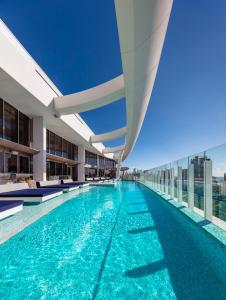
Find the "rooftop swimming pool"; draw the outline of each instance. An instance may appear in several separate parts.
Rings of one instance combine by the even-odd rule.
[[[131,182],[119,183],[117,188],[109,187],[99,187],[91,188],[89,192],[80,194],[58,207],[10,239],[0,246],[0,299],[101,299],[202,299],[226,299],[226,249],[190,220],[160,197],[141,184]]]

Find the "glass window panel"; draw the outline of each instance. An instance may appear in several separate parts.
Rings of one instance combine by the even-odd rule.
[[[4,152],[0,152],[0,173],[3,173],[4,171]]]
[[[50,176],[55,176],[56,172],[55,166],[55,162],[50,161],[49,164],[49,170]]]
[[[0,97],[0,138],[4,137],[3,136],[3,101]]]
[[[22,173],[29,173],[29,157],[20,156],[19,159],[19,172]]]
[[[47,153],[50,153],[50,142],[49,135],[49,131],[48,129],[46,133],[47,145]]]
[[[66,175],[67,175],[67,165],[65,164],[63,164],[63,173],[61,174]]]
[[[67,141],[63,139],[63,156],[64,158],[68,158],[68,142]]]
[[[56,175],[62,175],[62,164],[58,163],[56,163]]]
[[[15,108],[8,104],[9,103],[4,102],[4,138],[11,141],[16,142],[18,142],[18,112]]]
[[[20,112],[19,113],[19,143],[26,146],[30,146],[30,119],[26,116]]]
[[[5,153],[5,162],[4,164],[5,168],[5,172],[8,173],[17,173],[17,155],[14,155],[9,153]]]
[[[55,155],[60,156],[62,156],[62,138],[57,135],[55,135]]]
[[[49,142],[50,146],[49,148],[50,154],[56,155],[55,154],[55,134],[50,131],[49,134]]]

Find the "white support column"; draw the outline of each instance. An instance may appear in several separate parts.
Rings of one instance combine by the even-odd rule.
[[[171,168],[170,173],[170,193],[171,199],[174,199],[174,168]]]
[[[178,202],[181,203],[182,201],[182,167],[178,167]]]
[[[188,207],[191,209],[195,208],[194,207],[194,164],[189,164],[188,167]]]
[[[84,181],[85,179],[85,170],[84,166],[85,162],[85,149],[83,145],[79,145],[78,148],[78,160],[80,163],[78,165],[78,181]]]
[[[33,147],[38,150],[39,150],[39,153],[33,156],[33,174],[34,180],[39,181],[45,181],[46,179],[46,120],[42,117],[34,117],[33,120]]]
[[[207,220],[211,221],[212,219],[212,161],[210,160],[205,160],[204,163],[204,215]]]

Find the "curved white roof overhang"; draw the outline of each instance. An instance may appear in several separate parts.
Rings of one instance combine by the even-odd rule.
[[[106,148],[102,153],[117,152],[113,157],[119,161],[124,160],[132,150],[139,134],[145,115],[151,95],[159,63],[171,11],[173,0],[115,0],[115,5],[121,52],[123,74],[116,78],[108,82],[88,90],[83,91],[72,95],[58,97],[54,99],[54,107],[57,113],[61,115],[81,112],[93,109],[110,103],[125,97],[126,99],[126,112],[127,116],[126,133],[119,130],[91,137],[90,141],[94,143],[99,140],[103,141],[113,139],[125,135],[125,145],[111,148]]]

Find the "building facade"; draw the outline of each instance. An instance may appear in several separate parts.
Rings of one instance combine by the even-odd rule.
[[[22,181],[28,178],[32,178],[36,180],[46,180],[60,178],[71,178],[75,180],[83,180],[87,177],[104,176],[114,176],[116,166],[112,154],[104,155],[102,150],[106,149],[102,143],[90,144],[90,137],[95,134],[92,131],[78,114],[72,114],[64,116],[57,115],[54,110],[53,103],[54,98],[62,95],[56,87],[10,31],[0,19],[0,37],[1,41],[0,48],[0,184],[9,182]]]

